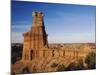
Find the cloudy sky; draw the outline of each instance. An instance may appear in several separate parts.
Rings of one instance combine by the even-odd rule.
[[[12,32],[11,30],[12,36],[11,34],[12,39],[12,43],[21,43],[23,42],[23,38],[22,34],[25,32],[29,31],[31,26],[32,26],[32,22],[34,19],[34,17],[32,17],[32,12],[39,11],[41,11],[45,14],[44,19],[46,31],[48,35],[48,39],[49,43],[80,43],[95,42],[95,13],[96,7],[94,6],[79,5],[63,4],[46,3],[32,2],[26,2],[16,1],[12,1],[11,12],[11,26]]]

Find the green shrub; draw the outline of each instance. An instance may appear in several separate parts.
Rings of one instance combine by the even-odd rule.
[[[50,66],[52,67],[53,67],[53,68],[58,66],[58,64],[54,63]]]
[[[77,70],[77,67],[75,62],[70,63],[66,68],[65,71],[70,71]]]
[[[71,63],[66,67],[65,71],[70,71],[77,70],[81,70],[85,69],[83,64],[83,60],[81,59],[78,60]]]
[[[96,67],[96,53],[95,52],[91,52],[86,56],[85,61],[86,65],[87,64],[88,69],[95,69]]]
[[[23,68],[22,73],[26,74],[31,72],[30,71],[28,67],[24,67],[26,68]]]
[[[60,64],[62,65],[58,65],[57,70],[58,71],[64,71],[66,67],[64,66],[66,65]]]

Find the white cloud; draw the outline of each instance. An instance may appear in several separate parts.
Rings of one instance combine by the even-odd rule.
[[[22,33],[18,32],[11,32],[11,43],[22,43],[23,41],[23,37]]]
[[[64,35],[59,35],[49,36],[48,34],[48,39],[49,43],[82,43],[95,42],[95,34],[93,35],[85,33],[78,33],[74,34],[69,34],[68,36]]]
[[[12,30],[17,29],[17,30],[26,31],[27,30],[28,31],[29,30],[31,25],[12,25],[11,28]]]
[[[25,32],[30,30],[30,26],[32,25],[12,25],[11,30],[12,28],[11,37],[11,42],[14,43],[22,43],[23,41],[23,35],[21,35]]]

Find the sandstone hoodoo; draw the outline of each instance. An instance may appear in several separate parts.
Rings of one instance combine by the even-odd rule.
[[[48,47],[47,33],[46,33],[44,24],[44,20],[43,17],[44,19],[44,14],[41,12],[33,12],[32,15],[34,18],[33,24],[30,31],[27,32],[23,34],[24,38],[24,42],[23,53],[23,60],[31,60],[35,58],[36,57],[38,56],[36,55],[40,55],[38,53],[40,52],[38,51],[45,47]]]

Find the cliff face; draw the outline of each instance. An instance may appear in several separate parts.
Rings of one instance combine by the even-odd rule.
[[[59,71],[57,70],[59,65],[64,65],[66,68],[71,62],[78,61],[80,58],[84,60],[86,58],[87,54],[93,51],[95,52],[95,43],[94,45],[84,44],[78,44],[80,45],[73,44],[67,45],[69,44],[65,45],[61,47],[55,48],[56,47],[52,48],[48,47],[50,48],[44,48],[41,50],[39,50],[39,53],[41,54],[37,54],[37,56],[33,59],[35,60],[29,60],[31,61],[27,60],[28,61],[24,60],[25,61],[21,60],[17,62],[13,65],[12,66],[12,72],[19,73],[24,73],[23,70],[25,70],[26,67],[29,71],[28,73],[32,73],[36,72],[34,73],[41,72],[50,72]]]

